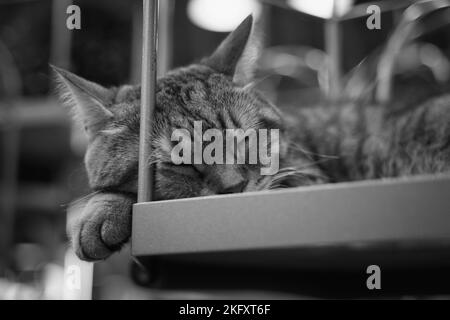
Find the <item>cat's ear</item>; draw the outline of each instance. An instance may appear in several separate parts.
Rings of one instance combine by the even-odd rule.
[[[104,127],[107,122],[113,118],[113,113],[107,108],[113,98],[113,92],[105,88],[98,84],[91,82],[80,77],[63,69],[51,66],[57,77],[59,93],[63,102],[71,107],[76,119],[79,120],[86,130],[88,137],[92,138],[100,130]]]
[[[244,85],[252,80],[255,63],[260,51],[260,44],[254,32],[253,19],[252,15],[250,15],[230,34],[227,37],[220,45],[210,57],[206,58],[203,62],[204,63],[216,71],[234,78],[234,82]]]

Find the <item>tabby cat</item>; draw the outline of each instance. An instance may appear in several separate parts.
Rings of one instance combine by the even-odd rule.
[[[246,53],[251,45],[252,17],[248,17],[240,26],[225,39],[212,55],[195,64],[171,71],[157,82],[157,105],[152,134],[153,153],[147,163],[155,165],[156,199],[173,199],[262,190],[336,182],[446,172],[450,170],[450,96],[441,97],[403,114],[387,116],[381,107],[351,104],[335,107],[299,108],[297,117],[287,117],[257,92],[251,82],[252,57]],[[55,67],[62,98],[72,109],[80,124],[84,126],[89,142],[85,160],[90,186],[94,192],[86,204],[83,212],[68,232],[76,252],[81,259],[92,261],[105,259],[118,250],[128,241],[131,231],[131,208],[136,199],[137,186],[140,107],[140,87],[128,85],[108,89]],[[174,129],[182,128],[192,131],[194,121],[202,121],[205,129],[260,128],[280,130],[280,171],[272,176],[261,176],[257,165],[174,165],[171,161],[171,135]]]

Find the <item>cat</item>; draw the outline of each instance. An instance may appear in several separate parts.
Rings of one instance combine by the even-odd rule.
[[[251,38],[253,21],[251,15],[224,40],[212,55],[192,65],[176,69],[158,80],[156,98],[157,103],[151,135],[152,153],[148,163],[155,166],[155,200],[185,198],[303,186],[327,183],[406,176],[416,174],[441,173],[450,171],[450,96],[444,96],[402,114],[390,115],[381,106],[361,106],[354,102],[337,106],[318,106],[314,108],[300,108],[296,116],[286,116],[258,92],[252,84],[252,56],[247,54],[252,42]],[[85,158],[85,166],[93,193],[87,202],[82,213],[71,226],[68,231],[73,246],[79,258],[89,261],[104,260],[127,243],[131,233],[131,212],[137,194],[140,108],[140,86],[125,85],[120,87],[108,88],[81,78],[67,71],[54,67],[64,103],[72,108],[75,118],[84,128],[89,141]],[[272,176],[262,176],[257,165],[174,165],[171,161],[171,131],[181,128],[192,131],[194,121],[202,121],[205,128],[226,129],[235,128],[278,129],[280,133],[279,151],[280,171]]]

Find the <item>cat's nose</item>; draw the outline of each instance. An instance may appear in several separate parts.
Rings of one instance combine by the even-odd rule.
[[[220,194],[225,194],[240,193],[244,191],[248,183],[248,181],[244,180],[234,185],[227,187],[223,189],[218,192]]]

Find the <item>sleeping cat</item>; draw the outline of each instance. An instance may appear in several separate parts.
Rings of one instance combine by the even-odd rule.
[[[171,71],[157,82],[157,105],[151,134],[153,151],[148,163],[155,165],[155,191],[157,200],[183,198],[274,189],[334,182],[448,172],[450,167],[450,96],[442,97],[402,114],[388,116],[381,107],[370,107],[353,104],[326,107],[300,108],[296,117],[287,117],[255,90],[251,82],[252,59],[247,53],[251,44],[252,18],[248,17],[234,32],[228,36],[212,55],[195,64]],[[81,215],[68,231],[76,252],[81,259],[92,261],[105,259],[124,245],[130,237],[132,204],[136,201],[137,185],[140,108],[140,87],[127,85],[108,89],[55,67],[64,101],[71,106],[76,117],[85,129],[89,142],[85,158],[85,164],[93,194],[87,202]],[[194,121],[202,121],[204,127],[222,130],[235,128],[280,129],[280,171],[272,176],[261,176],[258,165],[173,165],[170,155],[172,145],[171,136],[174,129],[186,129],[192,132]]]

